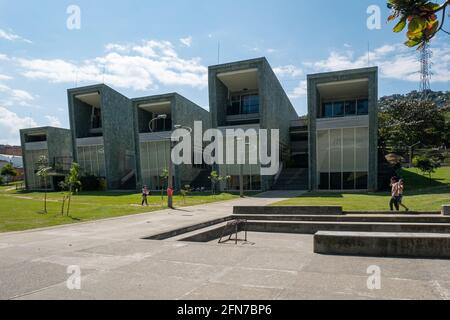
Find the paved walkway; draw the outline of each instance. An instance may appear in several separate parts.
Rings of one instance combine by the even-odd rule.
[[[168,210],[104,220],[21,232],[0,234],[0,299],[7,299],[15,297],[23,297],[35,292],[51,290],[52,287],[65,281],[68,277],[67,266],[74,265],[81,266],[83,275],[94,274],[100,276],[120,267],[131,266],[168,247],[162,242],[155,242],[141,239],[146,237],[175,229],[218,218],[229,216],[235,205],[267,205],[291,197],[299,195],[299,192],[267,192],[255,197],[240,199],[173,210]],[[116,292],[114,297],[120,297],[120,293]],[[94,248],[102,248],[99,252]],[[56,294],[55,298],[61,297]]]
[[[234,205],[266,205],[297,194],[293,193],[268,193],[259,197],[198,206],[174,211],[170,210],[87,223],[0,235],[0,299],[250,299],[254,300],[277,299],[450,299],[450,260],[432,260],[325,256],[313,254],[313,238],[309,235],[249,233],[249,243],[238,245],[218,245],[216,241],[209,243],[190,243],[171,241],[149,241],[142,238],[181,227],[230,215]],[[68,278],[67,266],[78,265],[81,269],[81,290],[68,290],[66,282]],[[378,291],[368,288],[368,271],[373,270],[374,266],[381,271],[381,287]]]

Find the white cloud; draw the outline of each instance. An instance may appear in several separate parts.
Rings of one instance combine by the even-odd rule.
[[[13,106],[17,105],[24,106],[30,106],[30,102],[34,101],[34,96],[32,95],[28,92],[24,90],[16,89],[14,89],[4,84],[0,83],[0,103],[1,103],[6,106]]]
[[[272,48],[268,48],[267,50],[266,48],[266,52],[270,54],[273,53],[274,53],[278,50]]]
[[[11,77],[6,75],[0,74],[0,81],[10,80],[13,78]]]
[[[57,117],[49,115],[46,115],[45,118],[47,119],[49,127],[50,126],[57,127],[61,127],[61,123],[59,119]]]
[[[103,82],[122,88],[130,88],[143,91],[156,88],[160,85],[175,86],[187,86],[197,88],[203,88],[207,86],[207,67],[203,66],[199,58],[186,59],[180,58],[171,42],[150,40],[137,45],[133,44],[122,45],[118,44],[107,44],[106,49],[106,55],[79,62],[74,62],[57,59],[52,60],[38,59],[17,59],[19,65],[23,68],[22,75],[31,79],[42,79],[57,83],[90,82]]]
[[[353,52],[349,51],[342,53],[343,52],[332,51],[326,59],[313,62],[304,63],[305,66],[309,68],[314,72],[322,72],[361,68],[367,67],[370,58],[370,65],[380,67],[380,77],[384,78],[414,82],[418,82],[420,78],[420,63],[418,59],[419,54],[416,50],[412,50],[399,43],[398,45],[385,45],[378,48],[365,54],[355,57]],[[437,48],[432,48],[433,55],[431,59],[432,63],[432,82],[446,82],[450,81],[450,46],[445,45]]]
[[[299,82],[299,83],[290,94],[287,95],[292,99],[296,99],[307,96],[307,81],[305,80],[303,80]]]
[[[299,68],[293,65],[284,65],[286,66],[281,66],[274,68],[274,72],[275,72],[277,76],[282,77],[286,76],[295,77],[301,76],[303,73],[303,71]]]
[[[8,56],[4,54],[0,54],[0,60],[6,61],[9,60]]]
[[[193,37],[191,36],[187,36],[189,37],[179,39],[182,44],[187,47],[191,47],[193,41]]]
[[[0,133],[1,131],[0,140],[0,144],[10,144],[19,145],[20,141],[19,130],[25,128],[36,127],[37,123],[33,119],[29,117],[20,117],[15,113],[1,106],[0,107]]]
[[[4,39],[10,41],[22,41],[27,43],[31,43],[33,42],[20,36],[11,32],[8,32],[2,29],[0,29],[0,39]]]

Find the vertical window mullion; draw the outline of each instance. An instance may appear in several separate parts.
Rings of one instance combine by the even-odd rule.
[[[341,128],[341,152],[340,150],[341,156],[341,190],[345,189],[344,188],[344,181],[343,177],[344,173],[344,136],[343,134],[344,130],[345,129]]]
[[[356,190],[356,169],[357,163],[356,165],[357,158],[356,138],[356,128],[353,128],[354,142],[353,150],[354,156],[354,169],[353,167],[354,173],[354,190]]]
[[[331,190],[331,129],[328,129],[328,190]],[[334,110],[333,111],[334,113]]]

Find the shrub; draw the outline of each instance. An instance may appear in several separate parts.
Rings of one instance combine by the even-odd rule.
[[[413,160],[413,165],[423,172],[423,174],[428,174],[431,180],[431,176],[436,170],[436,169],[440,167],[440,163],[437,161],[433,159],[426,156],[416,156]]]

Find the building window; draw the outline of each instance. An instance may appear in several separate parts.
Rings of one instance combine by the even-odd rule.
[[[102,109],[93,107],[92,113],[91,128],[92,129],[101,129],[102,127],[102,121],[101,110]]]
[[[101,145],[97,145],[95,146],[81,146],[77,148],[78,158],[78,162],[80,166],[81,170],[84,175],[89,175],[99,177],[105,177],[106,175],[104,153],[104,147]]]
[[[325,118],[343,117],[347,116],[364,115],[368,115],[368,99],[355,100],[339,101],[329,102],[323,103],[322,108],[322,117]]]
[[[323,117],[328,118],[332,118],[333,116],[333,103],[324,103],[323,106]]]
[[[368,100],[366,99],[362,99],[364,100],[358,100],[357,103],[357,111],[358,115],[367,115],[368,113]]]
[[[346,101],[345,104],[345,115],[349,116],[356,115],[356,101]]]
[[[255,114],[259,113],[259,94],[246,94],[244,95],[235,95],[231,96],[230,104],[227,109],[227,116],[243,115],[250,114]]]
[[[335,102],[337,103],[333,103],[333,117],[343,117],[345,115],[344,108],[344,102]]]
[[[321,130],[317,131],[317,187],[321,190],[365,190],[368,188],[369,148],[369,132],[366,126],[361,128],[350,128]]]

